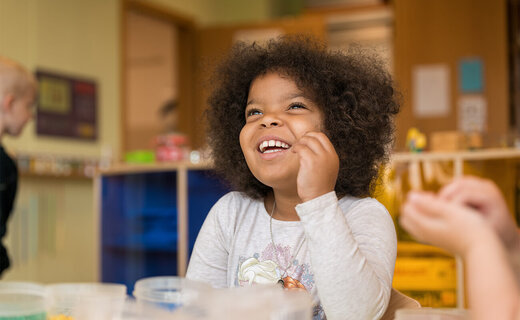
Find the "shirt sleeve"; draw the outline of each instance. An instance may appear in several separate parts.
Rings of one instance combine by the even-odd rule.
[[[227,288],[227,269],[229,250],[228,236],[230,223],[225,219],[229,219],[228,215],[229,209],[230,195],[223,197],[212,207],[201,228],[197,237],[187,270],[186,278],[200,281],[208,283],[215,288]]]
[[[390,298],[397,247],[397,243],[394,225],[392,220],[386,209],[374,199],[364,199],[355,202],[348,208],[348,212],[343,212],[334,191],[296,206],[296,210],[303,224],[308,243],[317,291],[328,320],[345,319],[378,319],[384,314]]]

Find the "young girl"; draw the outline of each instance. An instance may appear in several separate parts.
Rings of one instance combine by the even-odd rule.
[[[249,285],[257,283],[279,283],[282,287],[304,289],[312,294],[316,303],[314,319],[379,319],[383,314],[389,301],[396,253],[396,236],[392,220],[386,209],[374,199],[368,198],[380,166],[386,158],[392,138],[394,117],[399,109],[391,79],[381,62],[368,55],[354,53],[329,52],[324,45],[304,37],[288,36],[269,42],[266,46],[237,44],[214,73],[214,92],[209,100],[208,118],[209,122],[208,134],[215,167],[237,190],[222,197],[210,211],[197,238],[188,269],[187,278],[205,281],[219,288]]]

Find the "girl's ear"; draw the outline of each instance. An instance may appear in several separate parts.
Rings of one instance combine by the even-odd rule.
[[[11,93],[6,93],[3,98],[0,102],[0,112],[5,113],[11,110],[15,99],[14,95]]]

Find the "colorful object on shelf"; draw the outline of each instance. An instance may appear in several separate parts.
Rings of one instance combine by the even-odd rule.
[[[21,152],[15,152],[16,160],[20,174],[35,175],[65,177],[73,177],[88,178],[92,177],[99,166],[100,161],[96,158],[71,156],[50,154],[36,154]]]
[[[406,142],[406,146],[409,151],[414,152],[419,152],[423,151],[426,147],[427,142],[425,134],[422,133],[416,128],[413,127],[408,130]]]
[[[125,155],[125,162],[130,163],[138,164],[147,163],[151,163],[155,162],[155,155],[153,151],[149,150],[138,150],[134,151],[128,152]]]
[[[430,150],[435,152],[440,151],[447,151],[445,152],[453,151],[464,150],[464,142],[465,138],[463,133],[458,131],[437,131],[431,133],[430,138]]]
[[[155,140],[156,148],[156,157],[157,161],[163,162],[172,161],[180,161],[185,160],[189,158],[189,153],[188,140],[187,136],[182,134],[176,133],[166,134],[157,136]]]

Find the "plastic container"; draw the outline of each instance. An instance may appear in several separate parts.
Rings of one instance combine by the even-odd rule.
[[[71,317],[75,320],[89,320],[93,319],[100,320],[111,320],[121,314],[126,297],[126,286],[121,284],[97,283],[64,283],[60,284],[47,285],[47,289],[48,299],[47,304],[48,316],[50,320],[56,319],[60,316],[66,316]]]
[[[151,163],[155,162],[155,152],[151,150],[134,150],[136,151],[131,151],[126,153],[125,156],[125,162],[130,163],[134,163],[138,164],[145,163]]]
[[[184,317],[177,317],[177,315],[174,316],[172,313],[157,306],[151,305],[138,305],[135,299],[129,298],[125,302],[121,316],[116,319],[119,320],[178,320],[176,319],[188,320]]]
[[[170,161],[180,161],[188,159],[189,152],[188,139],[186,135],[177,133],[168,134],[162,135],[157,136],[155,140],[156,148],[156,152],[155,156],[157,161],[161,162]]]
[[[0,320],[46,320],[45,305],[45,287],[36,283],[24,282],[10,282],[2,281],[0,284]]]
[[[395,320],[470,320],[470,315],[468,311],[464,309],[451,309],[429,308],[422,308],[418,309],[401,309],[396,311],[395,316]]]
[[[205,315],[204,319],[213,320],[225,319],[228,320],[240,320],[244,319],[253,320],[262,320],[266,319],[275,320],[312,320],[312,300],[310,296],[306,291],[300,290],[284,290],[278,285],[255,285],[244,287],[232,288],[215,290],[213,294],[209,298],[202,302],[201,309]]]
[[[163,276],[161,277],[154,277],[141,279],[136,282],[133,293],[138,305],[155,305],[167,310],[172,311],[182,306],[187,307],[195,305],[203,299],[203,296],[209,294],[212,289],[208,284],[173,276]]]

